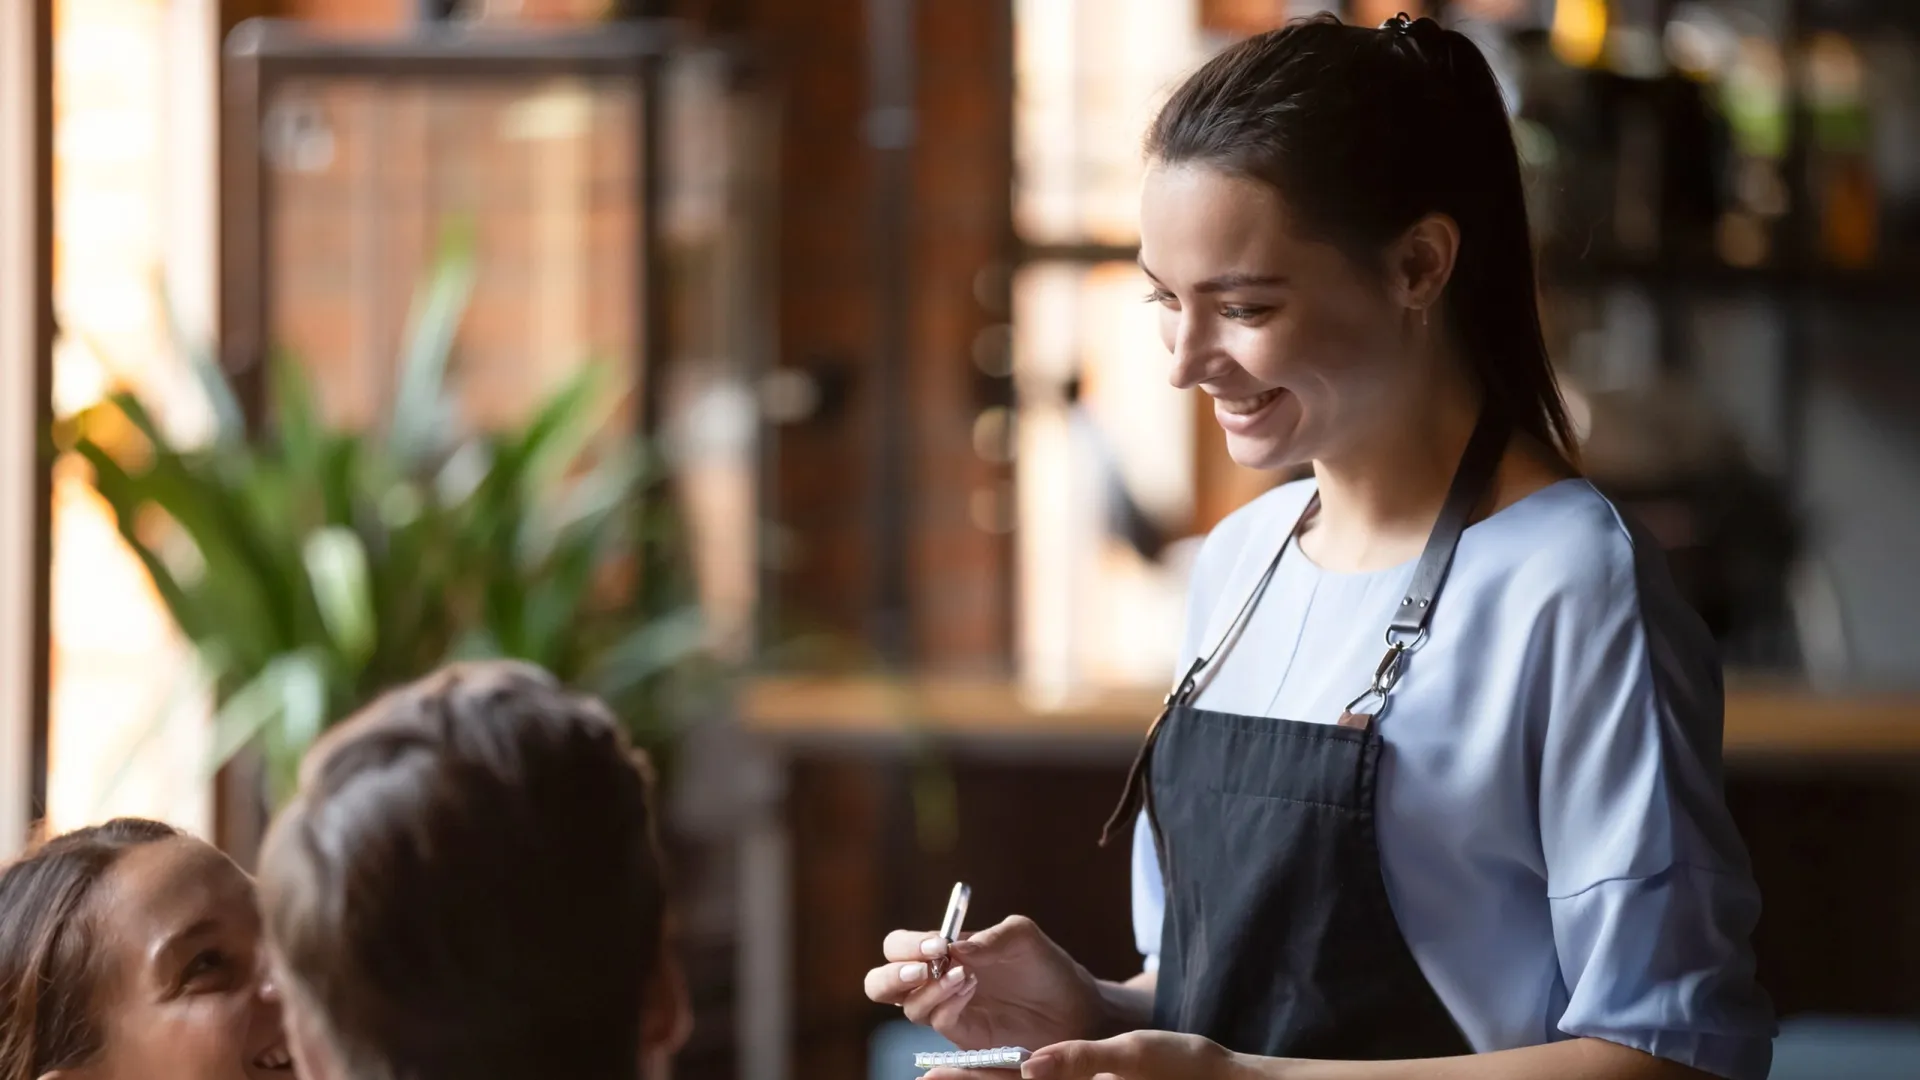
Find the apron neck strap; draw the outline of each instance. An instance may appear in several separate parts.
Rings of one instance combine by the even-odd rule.
[[[1150,727],[1130,767],[1121,798],[1102,829],[1100,846],[1109,846],[1131,829],[1147,798],[1146,780],[1152,749],[1163,722],[1171,710],[1190,701],[1196,693],[1200,676],[1236,635],[1275,576],[1282,555],[1304,523],[1312,517],[1320,502],[1316,491],[1303,504],[1293,524],[1236,613],[1209,650],[1195,657],[1178,682],[1165,698],[1161,710]]]
[[[1433,605],[1443,585],[1460,540],[1491,485],[1511,436],[1511,426],[1491,408],[1484,409],[1461,457],[1445,501],[1414,572],[1411,583],[1389,626],[1388,640],[1410,646],[1425,632]]]
[[[1416,569],[1411,584],[1386,633],[1389,649],[1368,691],[1347,708],[1350,714],[1365,699],[1376,694],[1383,703],[1398,677],[1402,658],[1424,635],[1433,604],[1440,591],[1462,535],[1490,487],[1511,434],[1511,426],[1490,409],[1484,409],[1458,464],[1446,499]],[[1193,700],[1201,674],[1233,640],[1274,577],[1284,551],[1320,504],[1317,492],[1305,502],[1298,517],[1242,605],[1210,650],[1195,658],[1153,722],[1131,766],[1121,799],[1103,829],[1100,845],[1109,846],[1125,834],[1148,799],[1148,773],[1153,746],[1169,711]]]

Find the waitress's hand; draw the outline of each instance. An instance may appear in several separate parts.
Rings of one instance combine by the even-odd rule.
[[[882,951],[889,962],[868,972],[864,983],[868,997],[876,1002],[901,1005],[908,1020],[931,1027],[963,1050],[1010,1046],[1038,1047],[1101,1034],[1106,1010],[1098,982],[1025,916],[1016,916],[947,946],[936,932],[896,931],[886,937]],[[928,961],[950,952],[950,969],[938,983],[929,983]]]
[[[1099,1041],[1052,1044],[1035,1053],[1020,1071],[1025,1080],[1223,1080],[1250,1080],[1257,1073],[1247,1067],[1247,1060],[1202,1037],[1162,1031],[1142,1030]]]

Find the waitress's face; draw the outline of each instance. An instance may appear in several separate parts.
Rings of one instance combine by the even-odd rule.
[[[279,997],[264,981],[261,922],[251,881],[221,852],[196,840],[183,837],[141,845],[122,854],[87,903],[96,929],[100,968],[99,1003],[105,1045],[92,1061],[70,1072],[73,1080],[283,1080],[294,1071],[282,1032]]]
[[[1150,168],[1143,188],[1140,257],[1159,307],[1162,338],[1174,357],[1170,381],[1180,389],[1199,387],[1211,397],[1232,458],[1248,468],[1272,469],[1335,456],[1364,438],[1366,432],[1397,412],[1406,391],[1407,307],[1391,298],[1381,275],[1369,272],[1331,244],[1301,239],[1291,227],[1284,199],[1273,186],[1203,165],[1185,164]]]

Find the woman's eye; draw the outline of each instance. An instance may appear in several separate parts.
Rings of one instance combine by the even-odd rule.
[[[183,985],[192,986],[201,985],[225,979],[231,974],[233,965],[225,953],[214,949],[204,950],[193,957],[183,971],[181,978]]]
[[[1238,321],[1250,321],[1258,318],[1268,313],[1271,309],[1265,306],[1253,306],[1229,305],[1221,308],[1221,315],[1228,319]]]
[[[1167,304],[1172,302],[1174,298],[1170,291],[1156,288],[1148,292],[1143,298],[1144,302],[1151,304]]]

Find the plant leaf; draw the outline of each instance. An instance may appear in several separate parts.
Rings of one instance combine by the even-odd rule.
[[[313,650],[300,650],[278,656],[263,667],[255,677],[230,694],[215,715],[206,771],[209,777],[253,741],[271,733],[274,741],[303,751],[320,732],[326,711],[325,677],[321,660]]]
[[[477,279],[474,232],[470,222],[457,222],[445,230],[430,278],[415,295],[409,315],[399,365],[400,381],[394,407],[390,439],[395,454],[403,463],[416,464],[429,456],[448,425],[450,413],[445,394],[445,376],[452,347]]]
[[[310,650],[290,655],[279,686],[281,696],[280,723],[268,741],[268,779],[272,801],[276,806],[284,804],[296,791],[300,762],[306,751],[318,738],[325,724],[328,708],[327,684],[323,662],[316,652]]]
[[[689,606],[644,623],[601,652],[585,675],[585,684],[595,692],[609,699],[619,699],[639,689],[643,683],[696,654],[704,644],[704,616],[697,606]]]
[[[144,500],[137,483],[106,451],[90,440],[84,438],[76,443],[75,450],[93,466],[95,488],[114,511],[120,535],[144,566],[157,592],[175,621],[190,639],[199,641],[212,634],[212,625],[197,598],[180,584],[159,554],[140,538],[135,527],[139,509]]]
[[[160,438],[138,403],[118,395],[113,400],[135,425],[151,432],[151,462],[137,475],[119,467],[103,449],[90,445],[82,450],[94,466],[96,487],[114,509],[122,535],[141,553],[138,527],[143,511],[150,507],[167,515],[197,547],[206,567],[197,582],[171,590],[166,578],[156,574],[154,582],[171,605],[183,595],[192,597],[192,606],[207,617],[196,627],[186,627],[202,645],[213,635],[225,641],[243,670],[293,644],[291,626],[301,603],[272,554],[272,547],[252,526],[254,506],[242,484],[232,482],[216,453],[182,457]],[[164,565],[150,552],[141,556],[151,575]]]
[[[177,353],[185,359],[210,409],[214,422],[214,442],[217,447],[230,448],[243,443],[246,437],[245,417],[225,371],[221,366],[208,339],[192,340],[187,338],[171,291],[164,275],[160,274],[156,286],[166,330]]]
[[[614,378],[614,367],[603,362],[580,365],[541,405],[523,427],[519,440],[519,452],[525,464],[522,482],[536,495],[561,480],[599,432],[604,431],[620,396]]]
[[[291,472],[318,480],[324,453],[323,431],[306,371],[287,353],[276,349],[269,359],[268,378],[272,411],[271,420],[281,455]]]
[[[327,527],[312,533],[303,546],[302,555],[309,583],[322,622],[347,667],[357,671],[373,653],[376,643],[367,554],[357,534],[344,527]]]
[[[284,677],[279,661],[274,661],[251,680],[229,695],[213,717],[213,734],[205,771],[208,780],[277,718],[285,704],[277,684]]]
[[[219,678],[219,662],[215,658],[197,652],[175,672],[164,698],[144,723],[140,731],[131,742],[104,788],[104,799],[110,800],[156,740],[182,712],[191,700],[212,691]]]
[[[530,515],[523,521],[518,540],[518,558],[522,566],[537,567],[550,560],[565,535],[610,532],[623,536],[630,532],[632,523],[626,520],[634,499],[650,471],[650,462],[640,445],[630,442],[614,448],[585,475],[572,482],[557,499],[544,500],[545,512]]]

